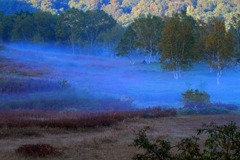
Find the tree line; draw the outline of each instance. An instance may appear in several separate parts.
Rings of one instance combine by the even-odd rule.
[[[58,15],[47,12],[40,11],[34,12],[21,11],[13,14],[6,15],[2,12],[0,12],[0,38],[2,42],[22,41],[31,42],[57,42],[61,44],[70,44],[72,47],[74,53],[75,49],[75,45],[88,45],[92,46],[99,43],[111,43],[110,42],[117,43],[117,37],[114,37],[113,32],[123,32],[123,28],[119,25],[116,22],[112,17],[103,11],[99,10],[89,11],[84,12],[77,9],[72,8],[65,11]]]
[[[6,15],[0,11],[0,39],[4,42],[16,41],[37,42],[56,42],[59,44],[69,44],[74,54],[76,46],[83,45],[93,46],[97,44],[106,44],[116,46],[117,55],[121,55],[130,57],[134,54],[143,54],[147,57],[146,61],[150,62],[153,57],[160,55],[160,63],[163,69],[173,71],[176,79],[180,78],[182,70],[188,69],[198,62],[204,62],[217,71],[217,77],[218,83],[224,69],[229,66],[233,65],[240,61],[240,14],[236,14],[231,20],[229,24],[229,29],[226,29],[226,24],[223,18],[219,17],[211,17],[206,21],[196,20],[190,15],[183,11],[170,16],[141,15],[132,22],[128,27],[124,28],[115,21],[112,16],[101,10],[86,11],[86,12],[73,8],[71,8],[57,15],[50,12],[36,11],[38,12],[32,12],[23,11]]]
[[[183,12],[177,13],[170,17],[162,17],[150,15],[146,16],[143,15],[136,19],[127,27],[125,32],[118,44],[116,49],[118,55],[132,57],[130,56],[137,53],[144,54],[149,57],[149,64],[153,56],[160,55],[160,63],[163,69],[173,71],[176,79],[178,79],[181,75],[182,70],[188,69],[198,62],[204,62],[209,65],[211,69],[215,69],[217,72],[217,83],[220,84],[219,80],[222,74],[222,71],[227,67],[236,64],[240,59],[240,35],[239,37],[240,29],[240,14],[238,14],[231,19],[230,27],[227,31],[225,21],[220,17],[211,17],[206,22],[199,20],[195,20],[191,15],[187,15],[185,11],[181,11]]]

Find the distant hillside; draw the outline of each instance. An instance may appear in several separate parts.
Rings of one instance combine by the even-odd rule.
[[[22,10],[27,10],[32,11],[35,9],[40,9],[44,11],[49,11],[56,14],[63,11],[70,7],[74,7],[83,10],[93,10],[100,9],[110,14],[121,24],[126,25],[133,21],[133,19],[137,17],[141,14],[167,15],[171,15],[173,12],[177,12],[181,10],[186,10],[188,14],[189,14],[198,19],[206,19],[211,16],[221,16],[228,20],[235,14],[240,12],[240,4],[239,0],[0,0],[0,10],[4,10],[6,14],[7,13],[11,13]]]

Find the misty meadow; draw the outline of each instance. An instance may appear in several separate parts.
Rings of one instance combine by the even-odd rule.
[[[84,7],[76,2],[62,3],[46,1],[39,3],[41,7],[33,1],[0,1],[0,70],[0,145],[2,149],[0,153],[0,158],[4,160],[27,159],[37,158],[42,159],[144,159],[168,160],[195,159],[226,159],[236,160],[240,158],[240,133],[239,129],[240,117],[240,14],[235,10],[237,3],[231,1],[222,3],[205,2],[212,6],[201,11],[204,2],[189,3],[184,2],[176,8],[169,4],[169,8],[160,14],[144,11],[137,15],[136,8],[142,4],[136,0],[136,6],[129,2],[128,10],[123,10],[122,14],[117,15],[117,9],[113,7],[114,12],[110,12],[109,5],[122,7],[128,3],[120,1],[100,2],[98,8],[89,8],[88,3]],[[154,12],[159,4],[164,9],[163,2],[153,1],[150,6]],[[225,6],[229,12],[217,11],[220,6]],[[51,7],[46,9],[43,4]]]

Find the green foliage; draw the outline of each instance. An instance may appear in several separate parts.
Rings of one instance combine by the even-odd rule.
[[[203,125],[203,127],[197,131],[197,136],[182,139],[177,145],[171,147],[171,143],[167,141],[160,138],[151,141],[149,137],[147,136],[146,132],[149,128],[143,129],[136,133],[136,136],[132,145],[144,151],[145,152],[141,154],[137,154],[132,158],[135,160],[209,160],[213,159],[224,160],[238,160],[240,157],[240,131],[238,126],[233,122],[229,123],[231,124],[225,125],[217,125],[213,123],[209,125]],[[208,136],[204,141],[204,146],[200,148],[200,144],[199,142],[201,133]],[[176,148],[179,152],[175,153],[171,150],[176,150]]]
[[[187,11],[188,15],[192,16],[196,19],[207,20],[211,16],[223,16],[228,22],[235,14],[239,13],[238,0],[219,0],[215,1],[205,0],[176,0],[172,1],[166,0],[90,0],[92,1],[86,0],[30,0],[0,0],[0,10],[4,10],[5,13],[9,14],[21,11],[33,11],[37,9],[50,12],[54,14],[58,14],[70,8],[76,8],[83,11],[92,10],[103,10],[107,13],[113,16],[117,21],[125,26],[130,24],[136,18],[141,14],[149,15],[148,14],[160,16],[159,15],[171,16],[174,13],[179,12],[183,10]]]
[[[71,44],[72,48],[72,52],[75,53],[75,45],[80,43],[81,37],[84,33],[84,14],[83,12],[73,8],[67,10],[60,15],[57,20],[56,33],[56,35],[59,41]]]
[[[161,160],[169,160],[171,159],[171,155],[170,151],[171,147],[169,142],[166,141],[161,139],[157,139],[154,143],[150,142],[146,134],[146,131],[150,128],[146,128],[142,130],[140,130],[137,134],[136,132],[136,137],[134,140],[133,146],[143,149],[146,151],[144,154],[139,154],[135,155],[134,160],[154,160],[152,159]]]
[[[216,159],[236,160],[240,158],[240,133],[239,129],[236,124],[236,123],[231,122],[231,123],[227,125],[217,126],[217,125],[213,123],[209,125],[204,125],[204,128],[198,130],[198,134],[208,134],[208,138],[206,139],[205,144],[204,144],[206,148],[203,152],[203,157],[207,158]]]
[[[107,45],[111,45],[116,46],[119,42],[121,38],[122,38],[125,31],[125,29],[120,25],[115,25],[115,26],[110,29],[109,29],[106,31],[105,32],[101,32],[97,38],[97,40],[100,44]]]
[[[207,24],[207,28],[205,32],[205,35],[203,34],[205,37],[203,48],[204,48],[203,56],[208,65],[217,71],[217,84],[220,84],[220,79],[222,74],[222,70],[234,64],[234,57],[235,59],[236,55],[234,52],[234,38],[232,34],[228,31],[226,29],[224,21],[220,18],[213,18],[209,19]]]
[[[1,23],[1,40],[4,41],[10,41],[11,37],[11,31],[12,31],[16,16],[17,15],[13,14],[11,15],[7,15],[2,18]]]
[[[188,90],[184,93],[182,95],[183,100],[184,104],[194,103],[199,104],[206,104],[210,103],[210,98],[209,94],[203,91],[204,92],[200,92],[200,91],[196,89],[197,90],[191,90],[193,89],[189,90]]]
[[[193,20],[192,17],[187,16],[186,13],[182,12],[181,14],[176,14],[172,17],[168,17],[165,23],[164,28],[162,34],[161,42],[159,45],[159,52],[163,52],[162,53],[160,60],[161,64],[163,68],[168,70],[173,71],[177,74],[182,70],[191,67],[194,62],[195,62],[196,58],[192,51],[195,41],[194,37],[194,33],[196,25],[196,21]],[[177,79],[180,75],[176,75]]]
[[[23,40],[29,42],[51,42],[56,41],[63,44],[70,44],[74,54],[76,46],[84,44],[84,45],[89,44],[92,46],[103,41],[107,41],[104,43],[110,43],[110,41],[115,41],[114,43],[118,42],[123,33],[123,27],[116,25],[116,21],[109,15],[103,11],[99,10],[91,11],[84,12],[74,8],[72,8],[65,11],[58,15],[55,15],[50,12],[37,11],[33,13],[27,12],[22,11],[14,14],[9,15],[5,15],[0,11],[0,41],[8,42],[11,41],[21,41]],[[118,32],[118,34],[115,33]]]
[[[47,42],[56,40],[55,31],[57,20],[57,16],[55,15],[53,15],[49,12],[38,11],[38,12],[33,13],[33,16],[34,22],[33,22],[35,26],[35,33],[32,39],[34,40],[32,41],[43,42]]]
[[[85,31],[86,39],[87,43],[89,43],[92,47],[95,43],[97,38],[101,32],[106,32],[106,31],[111,29],[116,25],[116,21],[109,15],[105,12],[100,10],[95,10],[97,11],[88,11],[84,14],[86,14],[85,22],[85,26],[84,31]]]
[[[119,56],[128,55],[132,53],[136,50],[137,46],[136,48],[136,40],[137,38],[136,33],[130,25],[126,30],[118,44],[116,48],[117,52],[118,57]]]
[[[235,44],[234,51],[237,55],[237,59],[239,63],[240,61],[240,13],[238,14],[237,14],[234,16],[232,18],[230,22],[230,27],[229,32],[234,36],[234,40]]]
[[[164,24],[162,18],[161,18],[157,16],[148,15],[148,16],[141,15],[139,18],[135,19],[133,23],[129,26],[121,39],[116,49],[117,51],[117,55],[127,55],[130,57],[132,53],[133,53],[137,50],[141,53],[149,56],[149,63],[150,63],[152,56],[156,56],[158,52],[158,44],[160,40],[161,36],[162,29]]]
[[[22,11],[18,13],[17,12],[16,16],[11,33],[11,38],[13,41],[20,40],[30,41],[34,34],[34,26],[32,13],[26,12],[22,12]]]
[[[141,15],[139,18],[135,19],[133,23],[131,25],[136,34],[137,39],[136,40],[136,46],[139,48],[146,54],[154,55],[158,53],[158,44],[160,40],[163,27],[163,21],[160,17],[156,16],[149,15],[147,16]]]

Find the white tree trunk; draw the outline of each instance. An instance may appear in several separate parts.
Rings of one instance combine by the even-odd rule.
[[[130,61],[130,63],[134,65],[135,63],[135,62],[132,58],[130,54],[128,57],[128,58]]]
[[[151,64],[152,56],[154,54],[150,53],[149,56],[148,63]]]
[[[222,70],[220,62],[220,54],[218,51],[217,53],[218,67],[217,80],[217,84],[220,85],[220,79],[222,75]]]
[[[181,78],[181,71],[179,70],[175,70],[174,73],[174,79],[179,80],[177,79]]]

